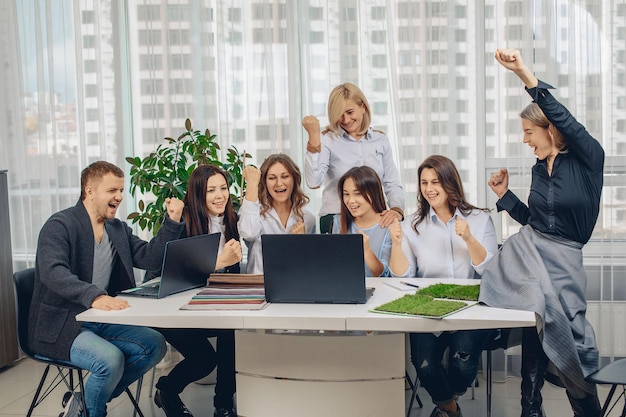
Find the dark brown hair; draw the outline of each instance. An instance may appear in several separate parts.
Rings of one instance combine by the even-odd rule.
[[[418,184],[420,184],[421,174],[424,169],[433,169],[436,173],[441,185],[447,194],[449,208],[452,213],[458,208],[461,213],[466,216],[470,214],[473,209],[481,210],[485,212],[491,212],[486,208],[479,208],[472,205],[466,201],[462,183],[459,172],[452,161],[447,157],[440,155],[431,155],[425,159],[419,167],[417,176]],[[418,193],[418,208],[417,215],[413,221],[412,227],[418,234],[417,227],[428,215],[430,210],[430,205],[420,190]]]
[[[186,232],[187,236],[195,236],[209,233],[210,223],[209,212],[206,205],[207,182],[209,178],[215,175],[221,175],[224,179],[227,186],[229,186],[228,175],[219,167],[212,165],[199,165],[192,173],[188,182],[187,192],[184,198],[185,207],[183,213],[186,225]],[[225,229],[224,234],[226,243],[231,239],[239,240],[239,235],[237,225],[237,217],[233,208],[231,196],[229,195],[225,208],[224,215],[224,223]]]
[[[337,189],[340,201],[342,201],[340,212],[340,218],[341,234],[347,233],[350,226],[354,221],[354,218],[343,202],[343,190],[345,181],[350,178],[354,181],[356,188],[370,204],[376,213],[382,213],[386,208],[386,204],[381,181],[375,170],[367,166],[354,167],[349,170],[339,179]]]
[[[261,205],[261,215],[265,215],[273,205],[273,200],[267,189],[266,181],[269,169],[277,163],[281,163],[287,170],[293,179],[294,185],[290,200],[292,204],[292,209],[298,218],[304,220],[303,207],[309,202],[309,198],[305,194],[301,187],[302,176],[299,168],[289,156],[281,153],[277,153],[268,156],[260,167],[261,175],[259,187],[259,201]]]
[[[104,175],[111,173],[119,178],[124,178],[124,172],[117,166],[111,163],[104,161],[97,161],[84,168],[81,174],[81,193],[80,197],[83,202],[86,198],[85,188],[89,183],[98,182],[101,180]]]

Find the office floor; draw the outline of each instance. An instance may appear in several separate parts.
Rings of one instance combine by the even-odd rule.
[[[0,417],[21,417],[25,416],[38,382],[44,369],[43,365],[29,359],[22,359],[12,366],[0,369]],[[516,417],[520,416],[519,391],[520,378],[510,377],[503,381],[493,383],[493,417]],[[213,415],[212,399],[214,385],[191,384],[180,396],[196,417],[209,417]],[[571,417],[572,415],[564,390],[546,384],[543,390],[544,401],[547,417]],[[479,375],[479,384],[473,401],[469,391],[459,401],[465,417],[486,416],[484,376]],[[61,403],[62,389],[57,389],[35,410],[33,416],[58,416],[61,411]],[[150,375],[146,375],[140,402],[141,407],[146,417],[165,417],[163,411],[156,407],[148,394]],[[108,417],[128,417],[132,415],[132,405],[125,394],[109,404]],[[423,410],[414,405],[412,417],[428,417],[433,407],[426,392],[420,388],[419,393],[424,403]],[[601,402],[603,402],[608,391],[608,387],[603,386],[599,388]],[[620,415],[623,402],[611,413],[611,417]],[[168,372],[167,368],[157,369],[157,377],[162,372]],[[406,391],[407,405],[410,391]],[[293,415],[298,415],[297,410]]]

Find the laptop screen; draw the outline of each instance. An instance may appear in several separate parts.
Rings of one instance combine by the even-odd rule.
[[[264,270],[265,293],[267,301],[275,303],[339,303],[344,304],[366,302],[366,293],[363,242],[363,237],[358,234],[325,235],[309,234],[266,234],[261,237]]]
[[[129,295],[162,298],[172,294],[195,288],[206,286],[209,274],[214,272],[221,234],[215,233],[173,240],[166,243],[158,291],[154,284],[146,285],[122,291],[122,294]]]

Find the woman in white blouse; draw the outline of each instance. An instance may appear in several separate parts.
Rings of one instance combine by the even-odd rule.
[[[418,211],[401,226],[395,223],[390,226],[390,233],[394,242],[401,242],[403,251],[392,250],[390,258],[390,269],[392,276],[411,277],[472,279],[480,276],[486,264],[497,250],[495,229],[488,210],[475,207],[466,201],[459,173],[452,161],[444,156],[434,155],[427,158],[418,169],[420,192],[418,196]],[[485,344],[493,336],[491,330],[472,330],[451,332],[410,334],[411,358],[423,387],[427,390],[436,406],[431,415],[435,417],[458,417],[462,415],[456,400],[476,377],[479,358]],[[449,353],[447,370],[440,364],[447,348]]]
[[[340,214],[333,216],[332,234],[359,234],[363,235],[365,269],[365,276],[389,276],[389,270],[388,266],[392,243],[388,229],[380,226],[380,218],[386,207],[381,181],[377,174],[372,168],[365,166],[351,168],[339,179],[337,191],[342,201]]]
[[[404,217],[404,192],[400,182],[389,139],[383,132],[371,128],[371,114],[368,102],[364,94],[355,84],[344,83],[332,89],[328,101],[328,114],[329,124],[322,133],[319,120],[313,115],[305,116],[301,122],[307,133],[308,138],[305,157],[305,179],[309,188],[316,189],[323,185],[322,204],[320,211],[320,233],[330,233],[329,224],[334,214],[339,214],[341,201],[336,192],[337,183],[340,177],[352,167],[367,166],[373,168],[381,179],[385,195],[390,209],[385,209],[380,217],[380,225],[385,228],[396,219],[402,221]]]
[[[247,183],[245,196],[240,209],[239,232],[248,247],[247,273],[263,273],[261,238],[263,234],[315,233],[315,219],[312,213],[304,208],[310,199],[304,194],[301,186],[302,178],[299,168],[288,155],[279,153],[268,156],[259,169],[251,165],[244,168],[243,174]]]

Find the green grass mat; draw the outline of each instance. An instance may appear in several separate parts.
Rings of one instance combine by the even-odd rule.
[[[432,317],[443,317],[467,306],[466,302],[454,300],[476,301],[478,300],[480,285],[470,285],[448,284],[438,283],[419,290],[414,294],[407,294],[400,298],[377,307],[372,311]]]
[[[417,293],[419,294],[432,296],[434,298],[444,298],[458,300],[478,301],[480,288],[480,285],[470,285],[448,284],[439,283],[420,289]]]
[[[434,300],[432,296],[416,294],[408,294],[400,298],[377,307],[373,310],[383,312],[407,314],[434,317],[441,317],[460,309],[466,307],[466,303],[460,301],[442,300]]]

